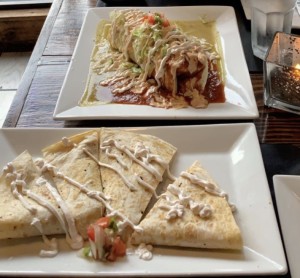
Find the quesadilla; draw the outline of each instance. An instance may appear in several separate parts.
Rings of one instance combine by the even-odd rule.
[[[99,132],[95,130],[89,131],[74,135],[69,138],[64,138],[60,141],[45,148],[42,151],[45,161],[56,168],[56,169],[68,178],[57,177],[53,177],[60,195],[66,202],[75,220],[79,233],[85,238],[87,238],[86,229],[88,225],[103,215],[105,209],[102,203],[92,197],[88,196],[90,192],[95,192],[101,195],[102,191],[102,187],[99,167],[97,162],[87,154],[87,152],[93,154],[98,158],[99,148]],[[69,183],[71,179],[78,184],[78,187]]]
[[[26,237],[38,235],[66,234],[73,247],[87,237],[86,227],[104,214],[104,208],[102,203],[88,196],[88,192],[96,193],[102,191],[99,167],[95,161],[85,154],[84,149],[98,155],[99,149],[99,136],[97,131],[90,131],[67,138],[75,145],[65,144],[61,141],[48,147],[43,150],[44,159],[40,158],[34,160],[29,153],[25,151],[5,167],[1,177],[0,192],[0,238],[11,238]],[[40,223],[35,226],[36,220]]]
[[[130,234],[132,244],[143,244],[203,248],[231,249],[242,250],[242,236],[232,213],[233,206],[229,203],[227,194],[221,190],[205,169],[197,161],[176,179],[170,174],[169,167],[177,148],[155,136],[118,129],[101,128],[66,137],[42,150],[43,157],[33,159],[29,152],[25,151],[4,167],[0,180],[0,239],[28,237],[42,235],[47,244],[47,235],[65,234],[68,242],[74,250],[82,247],[84,238],[92,241],[101,252],[109,245],[112,249],[109,258],[115,260],[114,244],[104,244],[107,237],[99,227],[102,219],[109,219],[109,227],[114,230],[109,240],[121,242],[120,255],[124,254],[125,243]],[[166,173],[172,181],[160,196],[157,192],[157,187],[164,180]],[[49,243],[51,256],[57,254],[57,248]],[[151,197],[155,203],[148,208]]]
[[[59,225],[57,220],[53,215],[46,207],[42,206],[34,200],[28,196],[30,192],[40,195],[53,204],[53,200],[47,189],[43,186],[39,186],[38,181],[41,175],[39,170],[35,165],[31,156],[28,151],[25,151],[17,157],[5,167],[0,178],[0,239],[15,238],[20,238],[41,235],[40,231],[33,225],[34,218],[38,218],[44,227],[44,232],[47,234],[55,234],[64,233],[63,228]]]
[[[169,170],[169,165],[177,149],[170,144],[154,136],[116,129],[104,129],[101,130],[100,149],[100,162],[102,165],[100,168],[103,190],[104,194],[109,198],[109,203],[112,208],[126,216],[135,225],[139,223],[152,196],[156,195],[155,191],[159,183],[162,181],[164,173]],[[107,212],[109,214],[114,212]]]
[[[46,235],[59,234],[66,234],[66,238],[68,242],[73,249],[78,249],[82,247],[83,243],[83,238],[78,232],[72,213],[68,210],[67,203],[61,197],[52,178],[48,175],[43,175],[42,171],[37,167],[28,151],[25,151],[13,161],[7,164],[4,168],[0,180],[0,197],[1,201],[0,210],[0,239],[29,237],[42,235],[44,241],[51,249],[47,251],[41,251],[41,256],[55,256],[57,253],[57,244],[55,239],[49,241]]]
[[[134,232],[132,236],[132,244],[139,244],[143,243],[157,245],[203,248],[234,249],[238,250],[242,248],[242,240],[241,233],[237,225],[233,216],[231,207],[227,200],[226,193],[221,190],[205,169],[201,166],[199,162],[195,162],[189,169],[181,174],[174,183],[169,185],[166,191],[161,197],[139,225],[143,232]]]

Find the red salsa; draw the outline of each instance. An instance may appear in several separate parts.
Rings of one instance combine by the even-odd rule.
[[[218,70],[218,65],[214,63],[210,65],[209,69],[207,82],[204,90],[203,94],[209,103],[224,103],[225,101],[224,85],[221,78],[219,68]],[[152,95],[143,93],[141,94],[134,93],[131,89],[125,92],[112,94],[112,99],[111,103],[125,104],[146,105],[150,105],[152,99]],[[162,88],[158,89],[159,94],[167,100],[169,100],[171,96],[169,92]],[[186,98],[186,102],[190,104],[191,100]],[[114,88],[118,87],[118,83],[113,85]],[[146,93],[146,88],[145,91]]]

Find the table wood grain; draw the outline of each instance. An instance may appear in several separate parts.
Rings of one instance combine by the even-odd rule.
[[[3,126],[6,127],[64,127],[109,126],[163,125],[186,124],[206,124],[220,122],[237,122],[235,121],[205,121],[201,120],[187,121],[105,121],[96,120],[92,121],[57,121],[53,120],[53,114],[57,99],[61,88],[75,47],[82,24],[86,13],[89,8],[95,7],[97,0],[54,0],[44,25],[25,72],[21,83]],[[273,144],[277,143],[290,144],[300,147],[300,116],[264,106],[263,101],[263,95],[264,89],[262,72],[250,74],[259,112],[259,118],[253,121],[257,130],[260,143],[269,143]]]

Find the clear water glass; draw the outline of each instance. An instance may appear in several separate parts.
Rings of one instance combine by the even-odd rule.
[[[251,0],[251,40],[252,44],[253,54],[259,58],[264,60],[268,49],[271,44],[274,34],[278,31],[289,33],[291,32],[292,23],[296,0]]]

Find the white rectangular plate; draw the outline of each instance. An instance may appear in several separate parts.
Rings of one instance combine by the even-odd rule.
[[[285,273],[287,268],[282,244],[267,181],[255,128],[253,124],[245,124],[166,127],[136,128],[129,128],[135,131],[155,135],[173,144],[179,149],[171,166],[171,172],[176,175],[191,165],[195,160],[199,160],[223,189],[229,193],[229,198],[237,207],[235,218],[241,230],[244,242],[244,246],[241,252],[176,248],[154,248],[154,258],[150,261],[144,261],[132,254],[113,263],[104,263],[91,261],[78,257],[76,252],[68,249],[62,238],[59,242],[61,251],[56,258],[40,258],[38,254],[43,245],[41,238],[18,240],[0,240],[0,274],[22,275],[117,276],[125,275],[132,276],[162,276],[179,275],[217,276],[222,275],[281,274]],[[0,168],[5,165],[26,148],[36,157],[40,156],[40,148],[59,140],[64,136],[79,133],[83,129],[1,129],[0,134]]]
[[[72,59],[57,102],[53,117],[58,120],[93,119],[244,119],[250,119],[258,117],[258,112],[251,82],[242,47],[234,11],[232,7],[210,6],[190,6],[188,7],[159,7],[151,8],[153,10],[162,12],[169,18],[175,20],[190,20],[202,18],[215,20],[221,40],[225,65],[226,78],[225,89],[226,102],[219,104],[210,104],[207,109],[196,109],[191,107],[184,109],[166,109],[140,105],[107,104],[87,107],[79,107],[78,103],[84,91],[89,69],[90,58],[93,47],[97,24],[102,19],[108,19],[110,12],[117,8],[95,8],[89,10],[84,21]],[[139,8],[148,12],[150,8]]]
[[[294,12],[292,24],[292,28],[299,29],[300,27],[300,16],[298,12],[298,10],[300,3],[297,3],[300,1],[297,1],[296,7]],[[243,7],[245,15],[248,20],[251,20],[251,5],[250,1],[252,0],[241,0],[241,3]]]
[[[292,277],[300,277],[300,267],[299,263],[300,257],[300,243],[299,239],[300,229],[300,221],[299,217],[300,213],[300,176],[276,175],[273,178],[276,200],[282,233],[287,255],[290,271]]]

